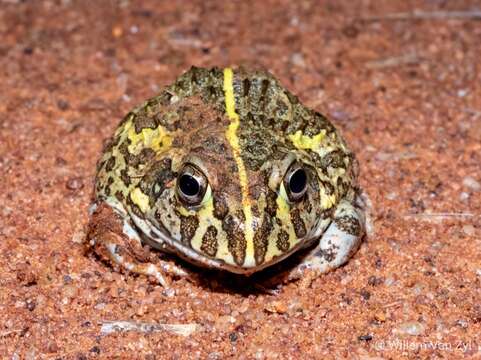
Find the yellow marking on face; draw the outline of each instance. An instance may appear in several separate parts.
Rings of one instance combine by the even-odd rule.
[[[170,148],[172,142],[172,138],[164,128],[161,125],[154,129],[148,128],[143,128],[140,133],[136,133],[134,123],[133,125],[132,119],[129,119],[125,126],[127,132],[127,136],[131,141],[131,143],[128,147],[129,152],[134,154],[138,153],[138,149],[145,148],[145,147],[150,148],[156,152],[160,153]]]
[[[277,207],[276,213],[276,217],[281,221],[283,230],[287,232],[289,236],[289,244],[293,245],[297,238],[291,221],[290,214],[290,206],[288,200],[288,196],[283,183],[281,183],[276,201]]]
[[[322,129],[321,132],[311,137],[303,134],[301,130],[298,130],[296,133],[288,135],[288,137],[296,148],[306,150],[318,151],[322,147],[326,134],[326,130]]]
[[[295,133],[288,136],[288,137],[296,148],[304,150],[310,150],[316,152],[321,156],[331,151],[332,147],[327,145],[325,141],[330,142],[326,137],[326,130],[322,129],[321,132],[311,137],[304,135],[300,129]],[[326,194],[325,189],[321,187],[320,191],[321,205],[323,209],[328,209],[332,207],[336,202],[337,198],[335,194],[329,195]],[[336,169],[342,176],[344,169]]]
[[[212,191],[210,185],[208,185],[206,191],[202,200],[200,204],[199,203],[199,208],[202,209],[211,205],[209,204],[212,203]],[[179,213],[183,216],[189,216],[198,214],[198,211],[196,211],[192,209],[187,208],[184,206],[180,205],[178,209]]]
[[[188,209],[183,206],[180,206],[178,209],[178,210],[181,215],[186,217],[189,216],[193,215],[194,213],[193,211]]]
[[[324,209],[328,209],[332,207],[336,202],[337,198],[335,194],[329,195],[327,195],[324,188],[322,187],[321,186],[320,191],[321,207]]]
[[[204,235],[207,231],[207,229],[211,224],[217,229],[222,229],[222,222],[214,216],[214,209],[212,192],[209,185],[201,205],[201,208],[195,213],[198,217],[199,225],[191,241],[191,247],[201,253],[202,240]],[[227,242],[222,240],[218,233],[217,239],[218,245],[216,254],[214,258],[223,260],[229,264],[235,264],[232,254],[229,251]]]
[[[137,205],[144,214],[149,208],[149,197],[145,194],[138,188],[136,188],[130,193],[130,197],[133,203]]]
[[[244,232],[246,243],[246,256],[244,264],[246,266],[255,266],[254,253],[254,244],[253,240],[254,234],[253,223],[253,219],[251,207],[251,201],[249,194],[248,182],[246,169],[243,161],[241,157],[239,139],[237,135],[237,131],[240,125],[240,119],[235,110],[235,102],[233,84],[233,72],[231,68],[224,68],[224,84],[223,88],[225,96],[225,103],[227,115],[231,121],[226,131],[226,137],[232,149],[234,158],[236,162],[238,170],[241,189],[243,210],[245,218],[245,225]]]
[[[210,196],[204,203],[200,209],[196,213],[197,218],[198,216],[199,224],[193,237],[191,240],[191,245],[195,250],[200,251],[202,243],[202,238],[206,231],[208,226],[212,224],[212,220],[217,220],[213,215],[214,208],[213,203],[213,198],[214,197]]]

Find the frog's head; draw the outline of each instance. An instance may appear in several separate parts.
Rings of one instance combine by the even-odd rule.
[[[152,207],[148,217],[155,230],[150,232],[176,248],[176,252],[188,260],[226,269],[238,273],[249,273],[278,262],[301,247],[308,245],[319,236],[329,222],[338,194],[327,178],[323,179],[323,171],[318,169],[309,153],[295,147],[287,137],[276,135],[276,131],[252,125],[238,128],[238,142],[233,146],[229,138],[229,121],[224,119],[219,122],[212,122],[187,134],[155,161],[141,183],[149,197]]]
[[[155,197],[149,219],[162,239],[177,248],[179,253],[189,260],[198,261],[239,273],[248,273],[279,261],[302,246],[319,236],[322,219],[328,217],[328,213],[324,213],[320,197],[327,189],[320,179],[314,166],[305,155],[293,149],[287,149],[282,142],[277,142],[274,137],[267,138],[266,151],[259,167],[256,160],[260,155],[258,151],[249,152],[249,140],[241,141],[239,154],[232,149],[223,128],[213,129],[208,127],[194,132],[186,143],[191,144],[181,154],[177,151],[167,152],[161,160],[156,162],[151,169],[151,174],[143,178],[152,180],[150,184],[144,182],[144,187],[151,189],[150,197]]]

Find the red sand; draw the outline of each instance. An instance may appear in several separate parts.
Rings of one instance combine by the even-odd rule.
[[[123,358],[282,359],[286,358],[429,359],[481,358],[481,140],[481,20],[472,18],[454,19],[449,11],[481,9],[478,1],[366,1],[311,1],[206,2],[103,1],[28,1],[2,0],[0,6],[0,272],[0,357],[11,359],[52,359]],[[357,154],[361,167],[361,183],[372,200],[374,229],[353,259],[344,267],[314,281],[311,287],[303,290],[299,281],[282,286],[279,295],[243,291],[209,274],[204,282],[174,281],[170,292],[150,283],[146,278],[118,274],[94,257],[82,254],[95,166],[103,143],[127,110],[153,94],[190,66],[260,65],[270,70],[306,103],[329,115]],[[152,323],[199,324],[199,330],[187,337],[164,332],[142,333],[136,331],[101,335],[100,326],[105,320],[125,320]],[[441,11],[449,18],[431,19],[390,19],[385,15],[415,10]]]

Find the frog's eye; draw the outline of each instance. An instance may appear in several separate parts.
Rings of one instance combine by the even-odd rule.
[[[180,172],[177,179],[177,185],[176,187],[178,196],[182,201],[188,205],[198,205],[202,200],[206,191],[207,187],[207,180],[204,174],[198,169],[194,165],[187,164]]]
[[[308,176],[305,170],[300,163],[296,162],[291,165],[287,171],[284,177],[284,185],[287,194],[290,201],[299,201],[304,195],[307,189]]]

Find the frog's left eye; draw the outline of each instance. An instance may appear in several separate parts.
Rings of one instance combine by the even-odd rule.
[[[198,169],[194,165],[187,164],[180,172],[177,181],[177,193],[180,199],[185,203],[192,206],[200,204],[203,198],[207,188],[207,180],[204,174]]]
[[[306,171],[301,164],[296,162],[290,166],[284,177],[284,186],[287,194],[290,201],[299,201],[303,197],[307,190],[308,175],[307,175]]]

